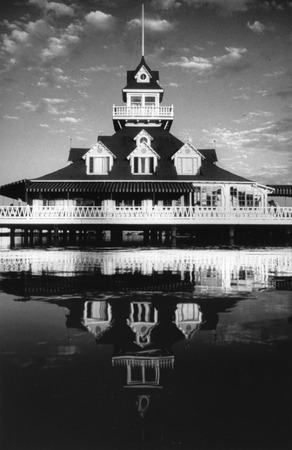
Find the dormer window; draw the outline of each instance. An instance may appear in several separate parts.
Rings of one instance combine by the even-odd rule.
[[[135,139],[137,146],[134,150],[128,157],[130,161],[131,169],[131,173],[137,175],[147,175],[154,174],[158,163],[159,155],[153,150],[151,146],[151,141],[154,139],[143,129],[134,139]]]
[[[133,173],[136,174],[153,174],[154,172],[154,157],[150,156],[138,156],[133,158]]]
[[[142,144],[146,144],[144,143],[149,144],[148,140],[146,136],[142,136],[139,140],[139,144],[141,145]]]
[[[98,157],[89,157],[89,162],[88,173],[91,174],[108,174],[110,169],[110,159],[108,156],[100,157],[96,156]]]
[[[112,168],[115,157],[110,150],[101,142],[99,142],[91,148],[83,157],[85,159],[86,169],[86,173],[89,175],[105,175],[109,174]]]
[[[174,160],[174,164],[178,175],[198,175],[201,165],[201,161],[204,156],[194,148],[190,143],[186,143],[183,147],[174,154],[172,158]]]
[[[176,165],[177,173],[181,175],[194,175],[198,173],[198,169],[199,163],[198,157],[177,157]]]
[[[150,81],[150,75],[147,69],[143,66],[142,66],[138,72],[135,77],[138,83],[149,83]]]

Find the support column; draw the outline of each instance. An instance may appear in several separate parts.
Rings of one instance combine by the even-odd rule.
[[[28,229],[24,229],[23,240],[24,246],[28,246]]]
[[[233,246],[234,244],[234,225],[230,225],[229,228],[229,245]]]
[[[34,230],[32,227],[29,231],[29,245],[32,246],[33,246],[34,242]]]
[[[43,233],[43,229],[41,228],[39,228],[38,233],[39,237],[38,235],[39,239],[39,244],[42,245]]]
[[[157,229],[152,229],[150,233],[151,235],[151,242],[156,243],[157,241]]]
[[[68,230],[67,229],[63,229],[63,242],[66,243],[68,238]]]
[[[112,229],[111,232],[111,242],[113,243],[117,243],[119,244],[123,242],[123,230],[119,228],[117,229]]]
[[[15,228],[11,228],[10,231],[10,247],[13,248],[15,247]]]
[[[171,244],[174,248],[176,246],[177,236],[177,228],[176,226],[172,226],[171,229]]]
[[[52,238],[52,231],[50,227],[47,231],[47,243],[50,244],[51,244]]]
[[[289,246],[291,243],[291,226],[287,226],[285,230],[285,242],[286,246]]]
[[[143,241],[145,245],[148,245],[149,244],[150,236],[150,231],[151,230],[147,229],[143,231]]]
[[[55,225],[53,231],[53,237],[54,245],[57,246],[58,246],[59,242],[59,230],[58,226]]]
[[[69,231],[69,242],[74,243],[76,242],[76,230],[71,228]]]

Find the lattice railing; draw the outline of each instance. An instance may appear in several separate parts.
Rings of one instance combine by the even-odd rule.
[[[119,106],[113,105],[113,118],[117,118],[124,117],[128,118],[145,117],[162,117],[169,118],[173,117],[174,112],[173,111],[173,106],[158,106],[160,107],[152,106],[139,107],[137,106]]]
[[[124,220],[132,221],[134,223],[141,220],[166,221],[166,220],[185,223],[186,221],[203,222],[207,220],[211,223],[220,221],[227,223],[232,220],[254,223],[258,221],[268,220],[274,222],[292,221],[292,207],[263,207],[253,208],[251,207],[226,209],[221,207],[160,207],[156,206],[152,207],[134,207],[122,206],[109,208],[97,206],[0,206],[0,223],[10,222],[22,220],[33,221],[39,219],[54,219],[58,222],[64,219],[74,221],[84,220],[83,219],[103,222],[116,220],[120,222]]]

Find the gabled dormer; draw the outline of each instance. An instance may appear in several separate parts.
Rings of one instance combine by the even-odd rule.
[[[152,71],[146,62],[143,56],[137,68],[133,71],[127,71],[127,85],[122,89],[123,95],[123,101],[129,104],[129,95],[138,91],[145,94],[150,93],[157,95],[157,107],[163,98],[163,90],[159,84],[159,71]]]
[[[115,130],[117,131],[125,126],[161,126],[165,129],[169,130],[173,119],[173,107],[165,106],[159,106],[162,101],[164,92],[159,83],[159,72],[151,70],[143,56],[139,64],[135,70],[131,71],[127,71],[127,85],[122,89],[123,99],[127,106],[113,106],[113,119]]]
[[[142,145],[146,144],[150,147],[151,146],[151,142],[153,139],[149,133],[143,129],[139,134],[135,136],[134,140],[136,143],[137,147],[140,146],[144,146]]]
[[[136,148],[129,154],[127,158],[130,162],[131,170],[132,175],[150,175],[155,173],[160,157],[151,146],[151,141],[154,139],[143,129],[134,139],[136,142]]]
[[[152,78],[150,73],[147,69],[145,65],[143,65],[136,74],[134,78],[136,79],[137,83],[150,83],[151,79]]]
[[[189,142],[187,142],[173,155],[171,159],[173,160],[178,175],[195,175],[199,174],[202,163],[202,160],[206,158]]]
[[[115,156],[102,142],[97,142],[94,146],[89,149],[83,156],[86,166],[86,175],[104,175],[109,174],[112,168],[114,162]]]

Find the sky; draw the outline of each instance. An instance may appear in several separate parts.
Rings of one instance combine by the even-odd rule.
[[[162,105],[174,105],[175,120],[170,131],[182,141],[191,141],[196,148],[216,148],[220,167],[263,184],[292,184],[292,0],[144,0],[145,16],[145,58],[148,65],[160,73],[160,84],[165,91]],[[66,166],[70,147],[89,148],[97,141],[97,135],[113,135],[112,105],[123,105],[122,89],[126,84],[126,71],[135,69],[141,60],[141,0],[65,0],[61,1],[39,0],[2,0],[0,6],[0,185],[24,179],[36,178]]]

